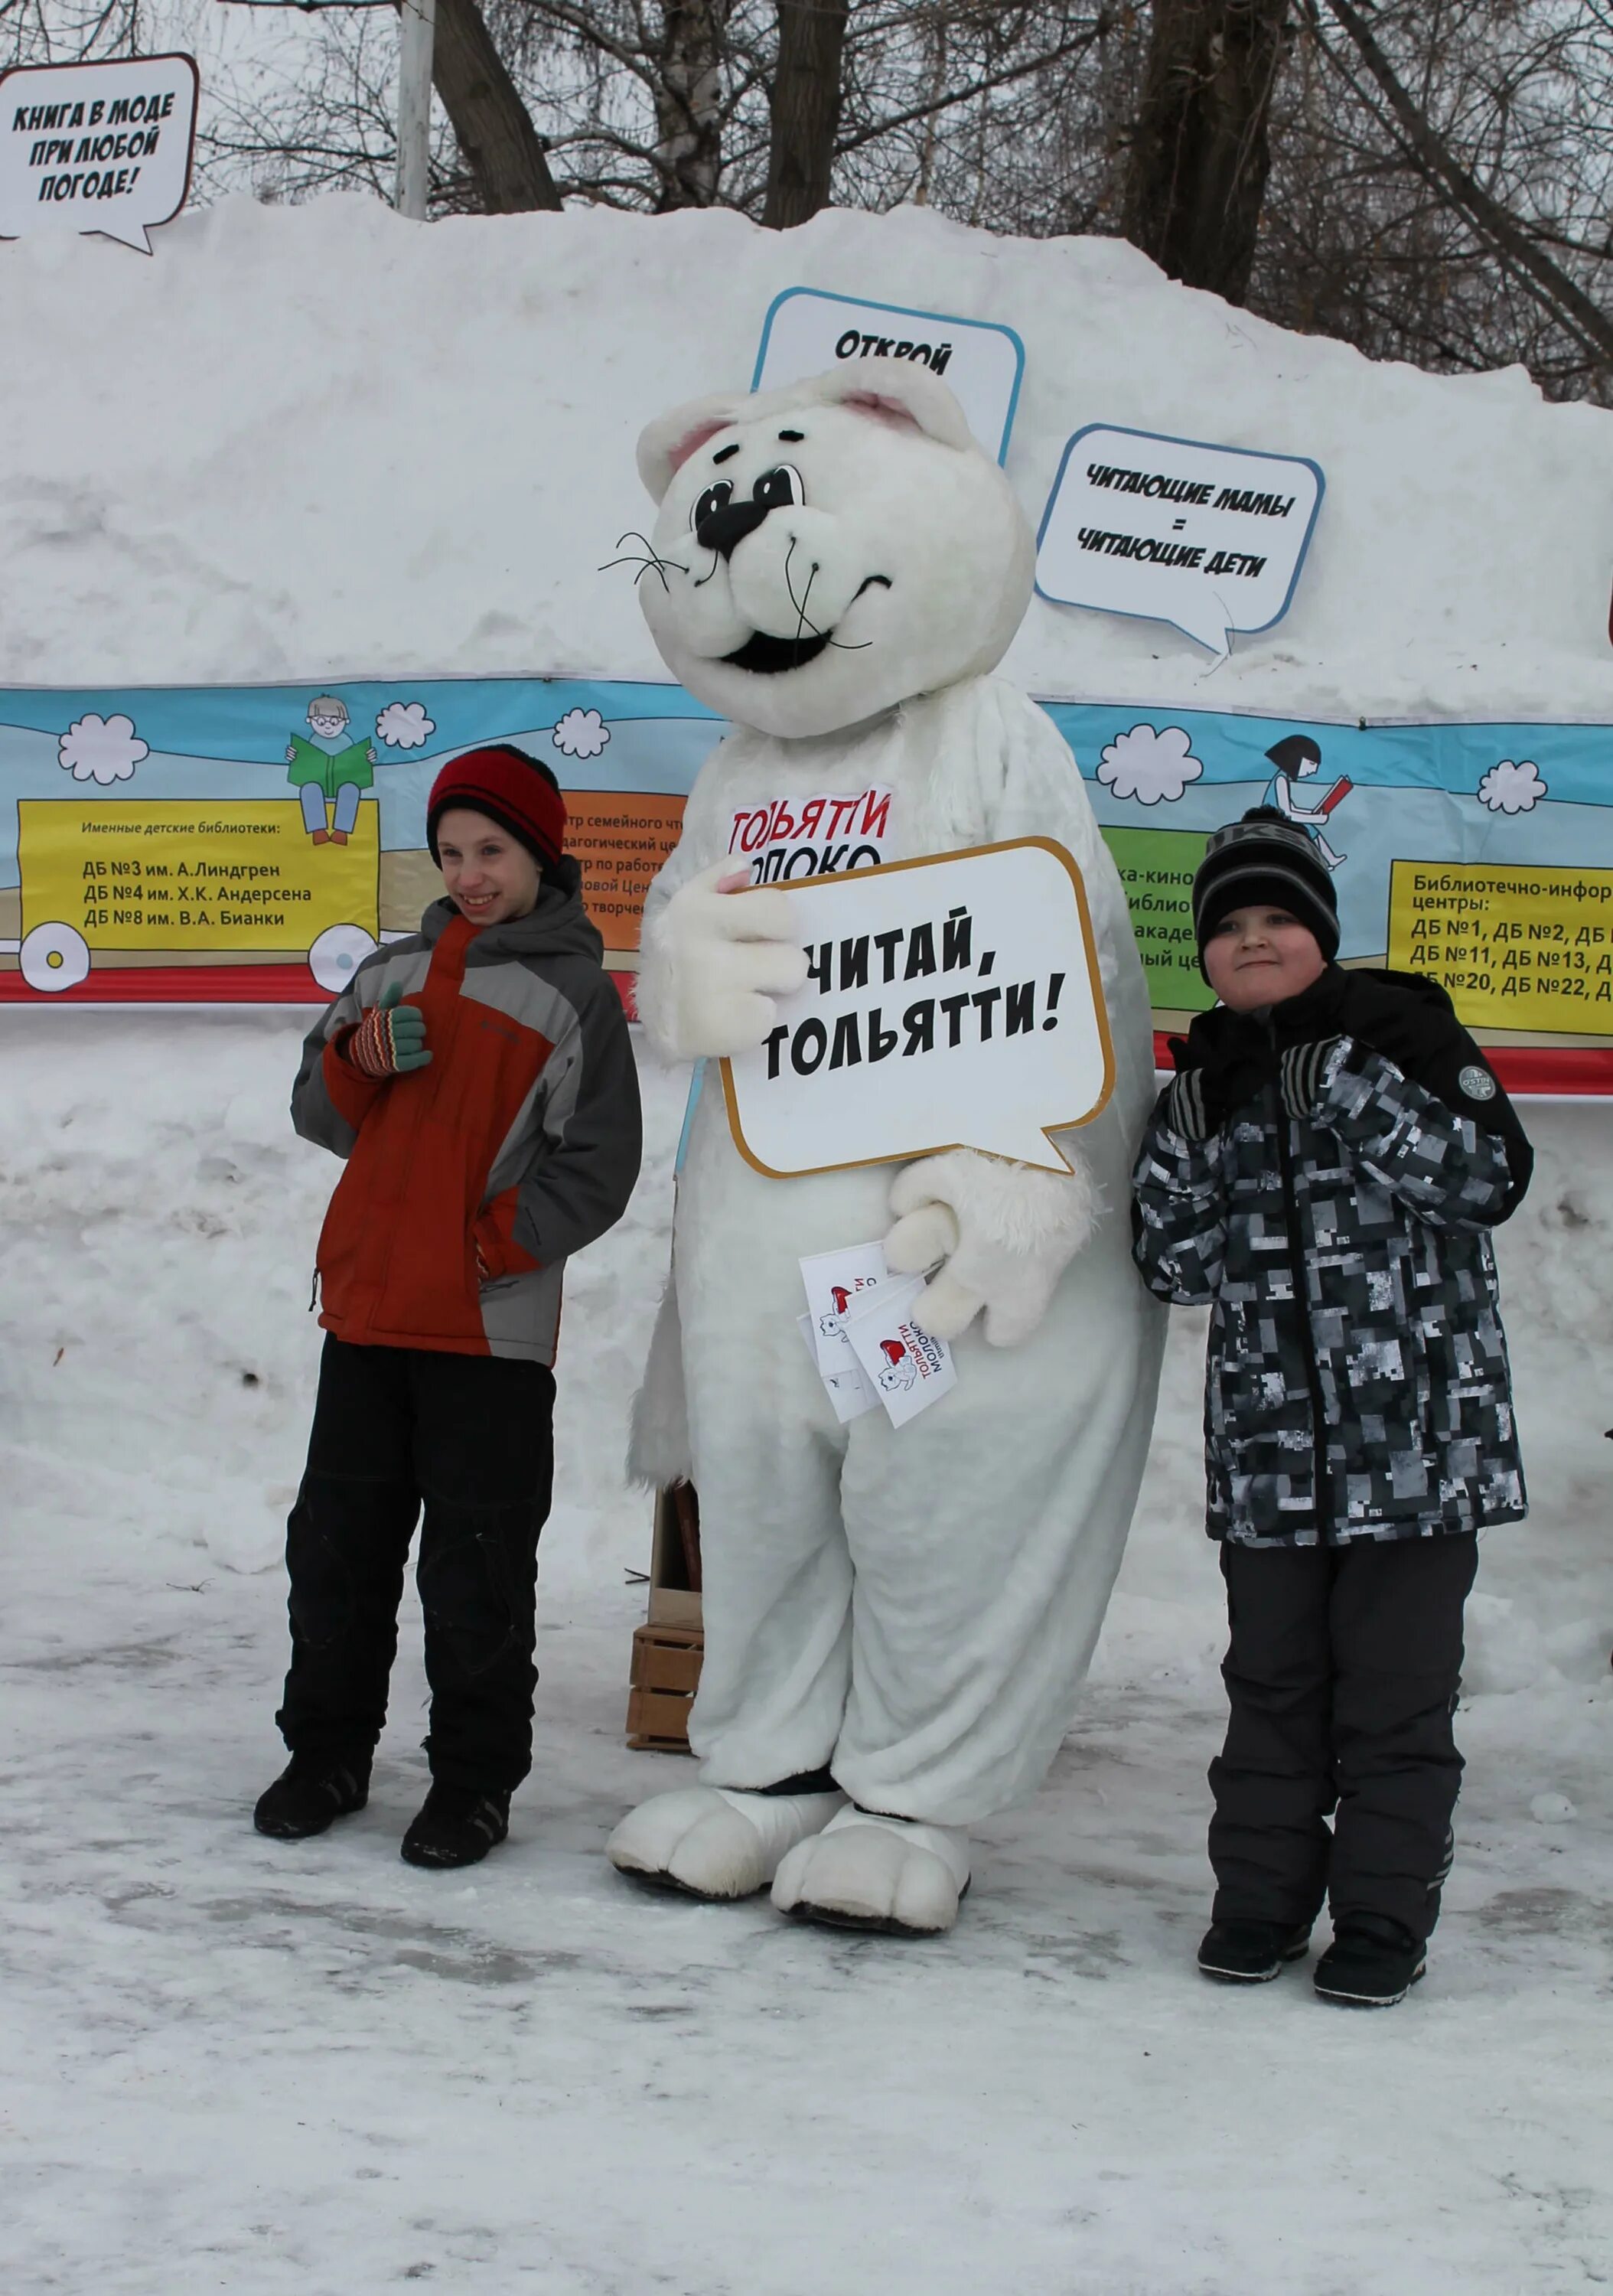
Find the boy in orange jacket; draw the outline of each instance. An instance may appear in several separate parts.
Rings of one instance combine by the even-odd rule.
[[[423,1505],[417,1580],[424,1615],[432,1788],[401,1845],[410,1863],[449,1868],[477,1861],[506,1835],[510,1797],[531,1767],[536,1546],[552,1491],[554,1356],[564,1259],[609,1230],[625,1210],[640,1167],[640,1114],[635,1062],[619,1000],[602,965],[602,943],[583,912],[578,863],[564,853],[565,806],[553,775],[518,750],[501,745],[468,752],[438,775],[428,803],[428,841],[446,885],[413,936],[370,956],[308,1037],[291,1103],[296,1130],[346,1160],[317,1247],[325,1341],[308,1460],[287,1535],[292,1657],[278,1720],[292,1760],[255,1808],[258,1832],[302,1840],[365,1805],[373,1753],[382,1726],[407,1550]]]

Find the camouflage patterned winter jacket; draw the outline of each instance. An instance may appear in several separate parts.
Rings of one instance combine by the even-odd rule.
[[[1196,1019],[1177,1065],[1237,1071],[1265,1070],[1257,1095],[1202,1141],[1170,1128],[1168,1089],[1155,1108],[1134,1173],[1134,1256],[1150,1289],[1171,1302],[1211,1304],[1206,1396],[1207,1527],[1211,1536],[1253,1546],[1426,1536],[1521,1518],[1526,1505],[1489,1228],[1511,1214],[1526,1188],[1533,1159],[1516,1117],[1478,1048],[1460,1027],[1443,989],[1416,976],[1331,968],[1313,988],[1258,1020],[1218,1009]],[[1313,1088],[1303,1117],[1286,1113],[1273,1066],[1289,1045],[1326,1045],[1311,1066]]]

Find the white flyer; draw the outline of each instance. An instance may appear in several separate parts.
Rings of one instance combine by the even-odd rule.
[[[852,1304],[872,1288],[889,1280],[882,1244],[877,1241],[802,1258],[799,1264],[806,1292],[810,1329],[819,1369],[825,1375],[858,1370],[856,1359],[844,1334],[844,1319]]]
[[[839,1423],[845,1424],[875,1408],[880,1398],[847,1346],[848,1369],[819,1374]],[[811,1318],[805,1315],[797,1319],[803,1341],[816,1367],[817,1357]]]
[[[958,1382],[951,1347],[927,1332],[911,1318],[912,1308],[926,1286],[924,1276],[892,1278],[851,1308],[845,1323],[845,1335],[895,1427],[901,1427],[949,1392]]]

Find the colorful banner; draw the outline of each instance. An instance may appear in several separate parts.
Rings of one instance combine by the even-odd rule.
[[[351,680],[277,687],[0,692],[0,1002],[313,1003],[335,990],[377,941],[412,931],[439,883],[424,846],[425,797],[442,763],[475,743],[508,739],[551,765],[565,791],[591,912],[618,973],[633,972],[643,893],[677,836],[684,797],[722,726],[670,683],[537,678]],[[1440,979],[1515,1089],[1613,1094],[1613,728],[1544,723],[1344,724],[1096,702],[1047,701],[1048,713],[1072,749],[1126,886],[1162,1033],[1211,1001],[1196,966],[1187,895],[1208,832],[1252,805],[1271,802],[1305,828],[1335,878],[1344,963],[1387,964]],[[790,842],[780,832],[777,875],[789,877]]]
[[[1540,723],[1339,724],[1229,713],[1055,702],[1045,706],[1076,753],[1128,893],[1159,1025],[1167,1034],[1214,1000],[1198,972],[1188,898],[1208,832],[1257,804],[1272,804],[1306,830],[1332,875],[1341,922],[1340,960],[1426,972],[1446,986],[1463,1021],[1494,1052],[1510,1088],[1531,1093],[1613,1093],[1613,785],[1607,770],[1613,730],[1602,726]]]
[[[425,847],[425,806],[431,782],[446,760],[479,743],[508,740],[549,763],[567,792],[571,847],[584,864],[589,906],[614,967],[634,969],[643,894],[679,835],[684,794],[721,728],[675,685],[539,679],[348,681],[297,687],[0,692],[0,1002],[59,996],[101,1003],[312,1003],[334,991],[377,941],[413,931],[441,885]]]

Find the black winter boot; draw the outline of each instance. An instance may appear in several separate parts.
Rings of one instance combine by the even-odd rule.
[[[1333,1941],[1318,1963],[1314,1980],[1318,1997],[1346,2005],[1369,2007],[1396,2005],[1426,1972],[1426,1948],[1401,1923],[1388,1916],[1371,1914],[1348,1915],[1336,1927]]]
[[[1255,1920],[1229,1919],[1213,1922],[1199,1948],[1198,1966],[1204,1974],[1218,1982],[1260,1983],[1273,1980],[1285,1964],[1303,1958],[1309,1948],[1310,1923],[1291,1926]]]
[[[405,1861],[417,1866],[438,1868],[462,1867],[479,1861],[508,1834],[509,1793],[482,1792],[434,1782],[422,1808],[405,1834],[399,1853]]]
[[[370,1767],[367,1761],[294,1755],[285,1771],[261,1796],[255,1806],[254,1823],[258,1833],[278,1840],[297,1841],[321,1834],[338,1818],[361,1810],[367,1802]]]

